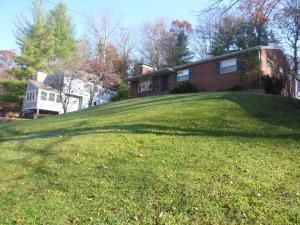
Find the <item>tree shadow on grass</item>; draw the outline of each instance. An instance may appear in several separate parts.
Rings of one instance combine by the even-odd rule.
[[[233,137],[256,138],[266,138],[299,139],[300,119],[300,105],[299,101],[278,96],[272,96],[261,94],[235,92],[211,93],[180,95],[175,95],[158,98],[159,97],[153,97],[136,100],[132,103],[133,100],[116,103],[102,109],[98,107],[89,109],[73,114],[68,114],[58,117],[59,121],[74,120],[73,115],[76,115],[76,120],[81,114],[88,118],[88,114],[99,115],[99,120],[107,115],[111,116],[115,114],[150,108],[156,106],[169,105],[171,100],[172,104],[176,102],[188,102],[192,100],[197,101],[213,101],[226,99],[239,105],[252,117],[271,125],[280,126],[295,129],[293,132],[287,133],[272,131],[264,132],[251,130],[249,131],[217,129],[216,127],[212,128],[205,128],[179,127],[139,123],[107,126],[91,127],[81,127],[89,125],[86,121],[82,121],[76,124],[72,127],[56,129],[45,131],[23,133],[14,126],[8,128],[2,137],[2,139],[0,134],[0,143],[8,141],[29,140],[40,138],[44,138],[62,136],[74,136],[88,134],[97,134],[109,132],[120,133],[152,134],[163,135],[192,136]],[[40,121],[34,121],[37,123]]]
[[[15,152],[20,152],[24,154],[24,156],[13,159],[0,159],[0,160],[3,165],[7,165],[7,167],[12,168],[16,166],[22,167],[26,171],[25,175],[18,175],[14,177],[10,177],[9,179],[3,179],[2,182],[7,182],[8,180],[12,181],[13,180],[22,180],[20,179],[28,180],[27,178],[31,179],[34,177],[39,177],[43,179],[45,178],[49,181],[54,180],[57,176],[56,172],[48,168],[47,164],[49,160],[53,161],[58,165],[62,166],[70,162],[65,158],[60,155],[56,146],[66,141],[70,138],[68,136],[56,141],[51,140],[48,144],[43,144],[39,146],[34,146],[30,143],[26,143],[25,144],[23,140],[19,140],[15,149]]]
[[[253,131],[229,130],[202,128],[179,127],[160,125],[144,124],[127,124],[119,125],[103,126],[95,127],[73,128],[61,128],[56,130],[52,130],[48,132],[31,132],[21,136],[4,138],[0,138],[0,144],[9,141],[22,141],[38,139],[57,137],[61,136],[66,137],[70,136],[71,137],[82,135],[92,135],[99,134],[112,133],[119,134],[117,133],[144,134],[166,135],[173,136],[186,136],[221,137],[244,138],[254,138],[277,139],[289,139],[300,140],[300,133],[298,132],[289,133],[276,131],[269,132],[259,131]]]
[[[264,94],[256,94],[248,92],[226,92],[220,95],[220,99],[225,99],[235,103],[239,105],[243,109],[247,111],[252,117],[269,124],[272,125],[295,129],[300,129],[300,101],[295,99],[279,96],[270,95]]]
[[[268,124],[278,126],[295,129],[300,129],[300,101],[280,96],[275,96],[263,94],[258,94],[243,92],[225,92],[209,93],[205,93],[172,95],[163,97],[159,96],[143,98],[136,100],[123,101],[112,104],[102,106],[94,107],[80,111],[76,113],[72,113],[60,116],[60,119],[66,121],[74,119],[81,115],[88,117],[90,113],[94,116],[99,116],[99,119],[103,119],[107,116],[110,116],[127,113],[134,113],[138,110],[150,110],[154,107],[167,106],[171,104],[182,103],[193,101],[198,103],[202,101],[206,102],[213,101],[220,101],[220,105],[226,100],[237,104],[252,117]]]

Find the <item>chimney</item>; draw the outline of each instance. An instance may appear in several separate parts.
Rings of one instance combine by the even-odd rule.
[[[145,64],[141,64],[140,66],[140,70],[139,75],[143,75],[151,72],[155,69],[154,68],[150,66]]]
[[[42,82],[44,82],[47,76],[47,74],[42,72],[37,72],[37,75],[34,79],[34,80]]]

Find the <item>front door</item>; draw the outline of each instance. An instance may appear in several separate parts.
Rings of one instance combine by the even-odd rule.
[[[163,76],[162,79],[162,92],[166,94],[168,91],[168,76]]]

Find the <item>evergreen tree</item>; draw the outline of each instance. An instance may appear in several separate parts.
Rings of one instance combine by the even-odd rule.
[[[268,29],[267,24],[261,24],[257,25],[253,23],[250,19],[246,19],[242,17],[237,17],[229,15],[221,20],[214,33],[213,34],[211,47],[210,45],[211,54],[215,56],[225,54],[231,51],[244,49],[260,45],[268,45],[272,43],[276,43],[273,33]]]
[[[52,65],[58,61],[56,60],[62,60],[70,56],[75,51],[76,43],[73,37],[71,23],[70,19],[67,15],[67,9],[64,3],[59,3],[50,13],[45,10],[43,0],[35,0],[33,4],[31,12],[32,16],[32,20],[31,21],[26,18],[22,18],[17,22],[15,35],[17,40],[17,44],[20,46],[21,54],[15,58],[16,62],[21,66],[19,67],[13,68],[11,72],[19,79],[28,79],[33,77],[36,73],[36,71],[46,71],[50,70]]]
[[[168,60],[168,65],[171,66],[175,66],[187,63],[193,58],[193,54],[192,53],[189,49],[189,41],[188,34],[192,32],[192,29],[191,24],[186,21],[182,21],[176,20],[172,22],[171,32],[173,35],[173,45],[171,51],[170,57]]]
[[[76,43],[73,36],[73,32],[71,23],[71,19],[67,16],[67,9],[66,5],[62,2],[61,2],[50,12],[50,16],[49,19],[50,19],[49,23],[51,27],[52,34],[54,41],[53,49],[51,58],[55,60],[59,59],[68,58],[71,54],[75,52],[76,47]]]
[[[192,56],[192,54],[188,47],[188,37],[185,33],[185,31],[181,30],[177,35],[175,40],[175,44],[172,50],[172,59],[174,66],[183,64],[187,63],[191,60]]]
[[[32,11],[32,21],[30,21],[26,18],[20,18],[16,26],[16,30],[15,35],[17,40],[17,44],[20,46],[21,52],[20,56],[15,57],[15,61],[20,65],[20,67],[12,69],[12,73],[19,79],[26,79],[30,78],[35,74],[35,70],[46,70],[46,63],[48,58],[52,53],[53,40],[50,34],[49,36],[50,29],[47,23],[48,16],[44,9],[43,2],[44,1],[38,0],[33,2]]]

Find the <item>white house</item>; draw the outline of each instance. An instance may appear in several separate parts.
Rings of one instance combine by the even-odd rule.
[[[63,101],[68,98],[68,104],[64,103],[67,112],[75,111],[89,107],[90,93],[86,86],[90,83],[86,80],[81,79],[68,78],[67,76],[63,78],[63,84],[64,86],[63,91],[55,88],[52,81],[55,76],[46,74],[38,71],[36,78],[28,81],[23,103],[23,111],[26,112],[30,111],[37,114],[60,114],[64,112],[62,100]],[[92,100],[92,105],[98,105],[109,102],[111,98],[115,95],[115,92],[106,89],[101,86],[96,86],[96,92]]]
[[[299,81],[295,79],[295,98],[300,99],[300,82]],[[298,78],[300,78],[300,75],[298,75]]]

